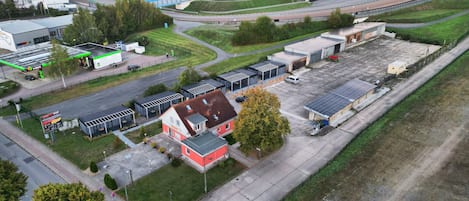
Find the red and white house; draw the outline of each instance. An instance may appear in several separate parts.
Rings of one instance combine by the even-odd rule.
[[[234,120],[237,115],[233,107],[221,91],[217,90],[206,94],[190,99],[172,106],[161,116],[163,129],[163,133],[167,134],[171,138],[176,141],[181,143],[181,147],[182,155],[189,160],[190,163],[200,171],[204,171],[216,163],[216,161],[224,159],[228,156],[228,146],[226,141],[222,137],[232,132],[234,127]]]

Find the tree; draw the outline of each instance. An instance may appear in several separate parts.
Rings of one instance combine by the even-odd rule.
[[[101,192],[97,191],[89,191],[83,184],[79,183],[66,184],[62,184],[56,183],[58,184],[49,184],[41,186],[35,190],[32,199],[34,201],[42,201],[46,200],[53,201],[74,201],[87,200],[100,201],[104,201],[104,196]]]
[[[201,80],[201,77],[196,70],[192,67],[188,67],[187,69],[182,72],[178,78],[178,80],[179,86],[183,86],[195,83]]]
[[[144,94],[143,94],[146,98],[146,96],[150,96],[156,94],[166,91],[167,91],[167,87],[163,84],[159,84],[157,85],[151,86],[145,90]]]
[[[331,12],[331,14],[328,18],[328,23],[331,28],[338,28],[347,27],[353,25],[354,18],[352,15],[348,14],[342,14],[339,8],[338,7],[335,11]]]
[[[27,177],[23,173],[19,172],[17,167],[13,163],[9,161],[0,160],[0,200],[19,200],[20,197],[24,195],[26,191]]]
[[[98,172],[98,168],[96,162],[92,161],[90,163],[90,167],[89,167],[91,172],[94,173]]]
[[[73,16],[73,23],[65,28],[64,41],[67,43],[73,45],[85,43],[87,42],[100,43],[103,41],[103,34],[101,30],[97,28],[95,17],[86,9],[78,8],[78,14]],[[115,22],[107,22],[113,24]]]
[[[283,136],[288,134],[290,130],[289,124],[286,118],[282,117],[279,110],[280,106],[280,103],[277,97],[261,88],[248,89],[245,94],[247,98],[245,102],[242,104],[242,108],[235,123],[235,128],[232,136],[241,144],[240,149],[246,153],[260,147],[262,151],[270,152],[282,146],[283,142]]]
[[[73,73],[73,62],[70,58],[66,48],[60,45],[57,41],[53,40],[52,42],[52,46],[50,58],[50,63],[48,67],[47,65],[47,73],[51,76],[55,78],[59,77],[60,76],[62,80],[64,88],[67,88],[64,77],[69,75]]]

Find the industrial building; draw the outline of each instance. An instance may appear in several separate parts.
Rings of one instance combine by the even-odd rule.
[[[258,78],[263,81],[263,80],[267,80],[281,75],[285,73],[286,69],[286,65],[282,63],[271,61],[265,61],[249,66],[248,68],[258,73]]]
[[[79,121],[80,129],[85,133],[91,138],[117,130],[126,127],[130,127],[135,124],[135,115],[134,111],[130,109],[123,106],[119,106],[112,108],[82,117],[78,119]]]
[[[341,123],[346,120],[347,114],[354,114],[350,112],[360,104],[373,93],[376,86],[367,82],[357,79],[353,79],[344,84],[328,93],[315,99],[311,102],[305,105],[304,107],[309,113],[309,119],[315,121],[322,120],[326,120],[330,125],[335,126]]]
[[[73,15],[71,14],[69,15],[65,15],[61,16],[44,18],[31,20],[30,21],[43,26],[47,28],[49,32],[49,35],[50,39],[55,39],[62,40],[64,35],[64,32],[65,28],[73,23]]]
[[[284,47],[284,51],[292,53],[300,54],[306,56],[306,65],[317,62],[328,57],[328,56],[336,54],[344,50],[345,48],[345,40],[327,38],[319,37],[310,39],[289,45]]]
[[[220,75],[216,78],[219,82],[223,83],[228,90],[233,91],[248,87],[257,83],[258,79],[257,72],[246,69],[238,69]]]
[[[189,85],[181,87],[181,94],[185,97],[189,99],[194,98],[198,96],[203,95],[216,90],[218,89],[225,93],[226,89],[224,84],[212,79],[206,79],[194,84]]]
[[[377,37],[385,33],[385,27],[386,23],[378,22],[365,22],[357,24],[351,27],[343,28],[328,32],[321,34],[321,37],[333,39],[337,39],[344,40],[346,47],[362,41],[368,40],[372,38]]]
[[[285,64],[286,66],[286,71],[288,72],[292,72],[292,71],[300,68],[305,66],[306,64],[307,59],[306,55],[282,51],[269,56],[268,55],[268,60]]]
[[[158,116],[162,114],[169,108],[174,104],[176,104],[183,101],[184,97],[183,95],[170,91],[164,91],[166,92],[159,93],[151,96],[145,97],[135,100],[135,104],[134,104],[136,112],[138,113],[142,116],[146,117],[147,119],[150,118]]]
[[[89,66],[95,69],[101,69],[108,66],[115,64],[121,63],[123,61],[122,56],[122,51],[114,48],[108,47],[93,43],[84,43],[86,44],[81,44],[73,47],[89,52],[91,52],[91,54],[88,58],[87,62]]]
[[[48,43],[43,43],[18,49],[17,51],[1,55],[0,56],[0,64],[1,64],[17,69],[21,71],[29,71],[37,69],[40,69],[49,65],[50,56],[52,47],[52,43],[46,42]],[[60,45],[66,49],[70,57],[73,58],[79,59],[88,57],[91,53],[90,52],[71,47],[64,46]]]

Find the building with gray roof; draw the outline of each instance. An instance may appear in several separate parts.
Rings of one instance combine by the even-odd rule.
[[[65,28],[73,23],[73,15],[71,14],[69,15],[65,15],[61,16],[44,18],[31,20],[31,22],[41,25],[47,28],[49,32],[50,38],[53,38],[61,40],[63,37]]]
[[[267,80],[276,77],[285,73],[285,71],[286,65],[282,63],[271,61],[265,61],[249,66],[248,68],[254,71],[256,71],[260,80]]]
[[[160,93],[150,96],[137,99],[136,99],[134,104],[136,112],[140,114],[141,116],[145,116],[147,119],[150,118],[158,116],[162,114],[174,104],[176,104],[183,101],[184,97],[183,95],[170,91],[167,91]]]
[[[248,87],[257,83],[258,79],[257,76],[257,72],[251,70],[245,69],[238,69],[220,75],[216,78],[219,82],[223,83],[228,90],[233,91]]]
[[[80,129],[85,133],[91,138],[107,133],[126,127],[131,127],[135,122],[135,115],[134,111],[130,109],[123,106],[118,106],[105,110],[101,111],[81,117],[77,120],[79,120]]]
[[[225,86],[224,84],[218,81],[211,79],[206,79],[194,84],[192,84],[181,87],[181,94],[189,99],[194,98],[198,96],[203,95],[216,90],[219,89],[224,93],[226,91]]]
[[[47,27],[43,26],[27,20],[11,20],[9,21],[0,22],[0,47],[12,51],[16,51],[17,48],[24,47],[44,42],[49,41],[49,33]]]

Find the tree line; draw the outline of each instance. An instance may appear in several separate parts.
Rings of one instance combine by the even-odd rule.
[[[4,1],[0,1],[0,19],[14,19],[22,17],[41,16],[56,16],[65,15],[69,13],[68,11],[60,11],[56,9],[50,8],[46,10],[44,8],[43,4],[41,3],[35,6],[31,6],[27,8],[17,8],[15,3],[14,0],[6,0]]]
[[[236,32],[231,41],[233,46],[249,45],[254,44],[275,42],[318,31],[325,30],[329,28],[339,28],[353,25],[354,17],[349,14],[342,14],[338,8],[337,10],[332,12],[327,21],[312,21],[308,15],[302,22],[294,23],[288,23],[280,26],[276,26],[272,19],[265,16],[257,18],[254,23],[243,21],[240,25],[239,30]]]
[[[133,33],[161,27],[163,27],[165,23],[172,24],[172,18],[164,14],[151,3],[146,2],[143,0],[117,0],[114,5],[102,5],[98,4],[95,12],[91,14],[88,10],[82,9],[78,9],[78,14],[74,16],[72,25],[68,26],[65,30],[64,38],[64,42],[73,45],[89,42],[101,43],[105,41],[109,42],[113,42],[117,40],[121,40]]]

